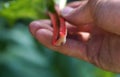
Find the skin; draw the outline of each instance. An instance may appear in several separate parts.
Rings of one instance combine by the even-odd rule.
[[[43,20],[33,21],[30,25],[30,30],[33,36],[41,43],[47,47],[53,50],[55,50],[61,53],[69,56],[78,58],[84,60],[93,64],[105,70],[113,72],[120,73],[120,30],[120,24],[119,20],[120,16],[120,1],[118,0],[92,0],[86,1],[88,0],[84,1],[81,1],[70,3],[67,8],[71,9],[73,10],[69,13],[67,13],[67,11],[63,10],[61,13],[62,16],[66,19],[67,23],[68,32],[67,41],[65,45],[57,47],[52,45],[51,42],[53,34],[53,28],[49,25],[51,25],[51,21],[49,20]]]

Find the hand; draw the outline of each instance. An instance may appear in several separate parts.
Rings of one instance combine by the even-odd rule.
[[[92,0],[89,0],[88,2],[86,1],[81,1],[72,3],[67,6],[71,6],[66,8],[62,11],[62,15],[66,20],[67,21],[68,35],[66,44],[62,46],[56,47],[51,44],[53,32],[53,30],[51,26],[51,22],[50,20],[46,20],[34,21],[30,24],[30,30],[34,37],[41,43],[47,47],[53,50],[55,50],[66,55],[67,55],[81,59],[91,63],[103,69],[114,72],[119,72],[120,74],[120,55],[119,57],[120,51],[120,25],[119,27],[120,23],[118,20],[120,19],[118,19],[120,15],[119,8],[115,8],[118,7],[120,7],[119,5],[115,5],[119,2],[120,2],[119,0],[115,0],[114,1],[118,2],[115,4],[110,3],[110,2],[114,0],[109,0],[107,1],[109,2],[102,2],[103,0],[93,0],[94,1],[92,4]],[[112,9],[110,8],[114,8],[115,9],[111,12],[107,13]],[[115,6],[113,7],[109,8],[111,7],[110,6]],[[101,2],[97,2],[97,1],[101,1]],[[108,5],[106,4],[109,4],[109,7]],[[67,10],[67,11],[64,10],[68,9]]]

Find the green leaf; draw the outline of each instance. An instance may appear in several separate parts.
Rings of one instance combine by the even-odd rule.
[[[54,0],[47,0],[46,3],[47,6],[47,10],[53,13],[57,12],[55,10],[55,4]]]
[[[46,2],[48,10],[48,11],[53,12],[55,12],[55,5],[57,4],[59,7],[61,11],[65,6],[67,2],[67,0],[47,0]]]

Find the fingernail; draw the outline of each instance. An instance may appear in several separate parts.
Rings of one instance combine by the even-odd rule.
[[[73,10],[73,8],[69,7],[65,7],[61,12],[62,16],[68,16]]]

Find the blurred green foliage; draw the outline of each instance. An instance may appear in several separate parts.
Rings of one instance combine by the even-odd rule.
[[[92,65],[83,61],[72,58],[53,51],[48,49],[40,44],[32,37],[28,29],[28,26],[31,21],[39,19],[46,18],[45,12],[46,10],[45,0],[0,0],[0,77],[120,77],[120,76],[109,72],[107,72],[95,67]]]

